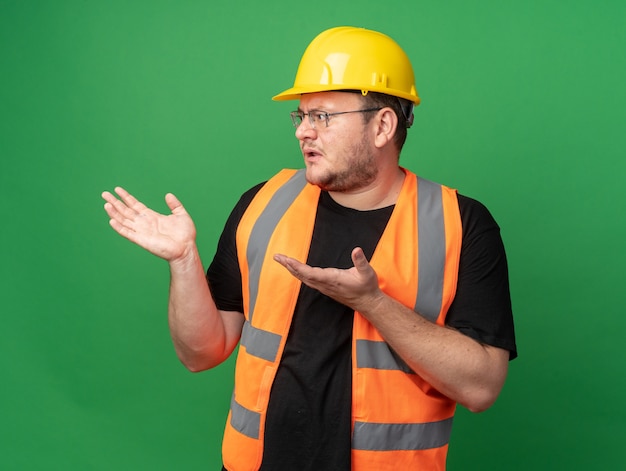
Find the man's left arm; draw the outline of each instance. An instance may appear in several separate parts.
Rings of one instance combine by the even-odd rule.
[[[443,394],[474,412],[484,411],[494,403],[502,388],[508,371],[509,351],[496,347],[485,345],[449,327],[442,327],[420,316],[416,316],[414,311],[387,295],[379,288],[377,275],[360,248],[355,248],[352,253],[353,267],[347,270],[311,267],[287,256],[278,254],[273,258],[285,267],[294,276],[310,287],[359,312],[373,324],[385,340],[412,370]]]

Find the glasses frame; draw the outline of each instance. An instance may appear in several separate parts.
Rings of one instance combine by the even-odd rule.
[[[360,113],[376,111],[380,111],[383,107],[378,107],[376,108],[372,108],[357,110],[334,112],[328,112],[321,110],[310,110],[309,112],[305,113],[299,110],[293,111],[290,114],[292,122],[295,128],[298,128],[303,121],[305,116],[307,116],[312,128],[316,130],[316,124],[324,122],[327,128],[331,117],[338,115],[354,113]]]

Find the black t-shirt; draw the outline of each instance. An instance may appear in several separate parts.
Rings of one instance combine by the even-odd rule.
[[[351,344],[353,311],[317,291],[302,285],[283,355],[271,392],[265,431],[262,470],[350,470],[351,386]],[[507,262],[498,226],[486,208],[475,200],[459,195],[463,233],[457,292],[446,318],[446,324],[483,343],[509,350],[511,360],[517,356],[509,291]],[[350,253],[354,247],[360,246],[369,260],[393,210],[393,206],[369,211],[360,211],[338,205],[327,192],[322,192],[307,262],[312,266],[346,268],[352,267]],[[216,304],[220,310],[243,311],[241,279],[236,252],[235,235],[239,220],[261,184],[245,193],[232,212],[226,224],[207,275]]]

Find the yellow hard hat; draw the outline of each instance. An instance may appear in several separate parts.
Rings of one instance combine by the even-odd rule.
[[[415,87],[413,70],[407,55],[396,42],[384,34],[363,28],[347,27],[335,27],[321,33],[309,44],[301,59],[293,87],[285,90],[272,98],[277,101],[299,99],[302,94],[338,90],[361,90],[363,94],[371,91],[404,98],[418,105],[420,100]]]

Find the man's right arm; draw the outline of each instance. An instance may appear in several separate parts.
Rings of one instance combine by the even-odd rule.
[[[177,354],[182,363],[191,371],[195,372],[212,368],[227,359],[235,348],[240,338],[244,317],[240,312],[218,310],[212,297],[195,244],[186,258],[170,262],[169,327]]]
[[[183,364],[191,371],[200,371],[213,367],[225,360],[233,350],[239,340],[243,324],[243,313],[217,310],[205,277],[195,241],[196,235],[195,225],[179,200],[172,194],[166,195],[166,201],[171,211],[169,215],[160,214],[147,207],[119,186],[115,191],[120,199],[108,192],[101,194],[106,203],[104,207],[110,218],[110,226],[122,236],[169,263],[171,276],[169,310],[169,324],[176,351]]]

